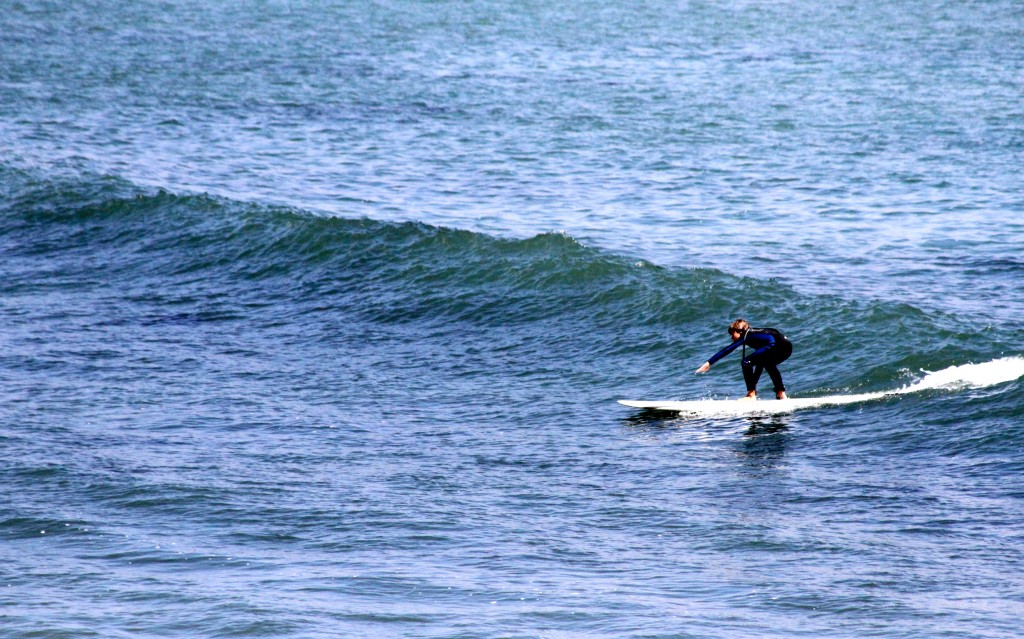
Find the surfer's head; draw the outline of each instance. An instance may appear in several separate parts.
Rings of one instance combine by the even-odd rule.
[[[750,327],[749,323],[743,319],[736,319],[729,327],[728,332],[734,341],[741,338],[743,335]]]

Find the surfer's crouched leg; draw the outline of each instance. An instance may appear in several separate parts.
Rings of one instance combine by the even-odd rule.
[[[782,395],[784,396],[786,390],[782,378],[781,373],[775,364],[765,365],[765,369],[768,373],[773,383],[775,392],[777,396]]]
[[[761,363],[749,358],[741,361],[742,371],[748,394],[755,393],[758,381],[762,373],[763,367]]]
[[[783,340],[779,347],[778,352],[770,364],[766,364],[765,368],[773,382],[777,399],[787,399],[786,391],[781,374],[777,367],[781,363],[788,359],[791,356],[793,349],[792,343],[787,340]]]

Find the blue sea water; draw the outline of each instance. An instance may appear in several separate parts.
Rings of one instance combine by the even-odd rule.
[[[777,416],[696,418],[626,409],[616,399],[723,399],[744,392],[736,354],[698,378],[692,371],[728,341],[724,328],[738,316],[783,329],[796,346],[782,370],[793,397],[876,392],[904,387],[948,367],[1019,359],[1024,331],[1024,5],[1012,2],[530,1],[61,2],[0,0],[0,635],[6,637],[1018,637],[1024,612],[1024,379],[953,386]]]

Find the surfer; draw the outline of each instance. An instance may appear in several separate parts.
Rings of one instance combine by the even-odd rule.
[[[756,399],[756,386],[763,370],[767,371],[773,383],[777,398],[781,400],[787,398],[781,374],[776,366],[789,358],[793,348],[792,344],[778,329],[768,328],[752,328],[744,319],[738,319],[730,325],[728,330],[733,342],[714,355],[697,370],[697,374],[704,373],[715,363],[742,345],[744,349],[744,357],[741,364],[747,391],[746,399],[751,400]],[[748,356],[745,349],[748,345],[755,350]]]

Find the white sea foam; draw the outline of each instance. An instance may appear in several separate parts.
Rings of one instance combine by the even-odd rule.
[[[1024,357],[1007,357],[983,363],[954,366],[935,372],[927,372],[924,378],[917,382],[894,392],[896,394],[903,394],[932,389],[966,387],[978,388],[990,386],[1015,380],[1024,376]]]

